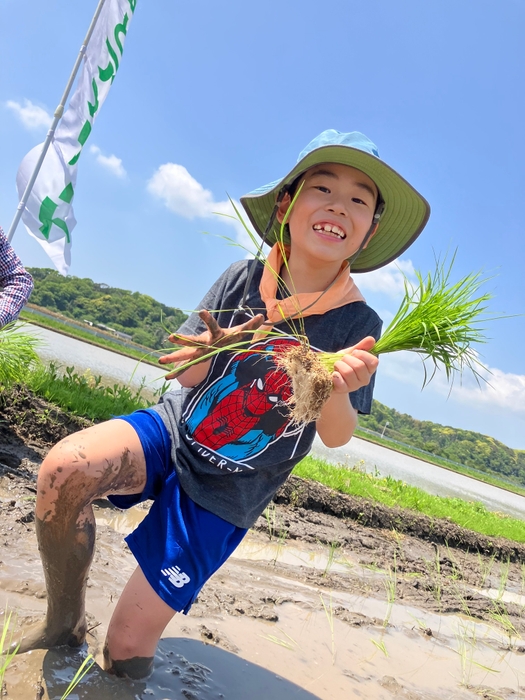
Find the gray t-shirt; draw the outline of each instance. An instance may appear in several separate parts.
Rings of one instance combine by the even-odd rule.
[[[296,341],[287,322],[274,325],[273,332],[280,332],[279,337],[269,336],[251,345],[249,353],[246,348],[220,353],[213,358],[207,378],[195,387],[166,393],[154,409],[159,413],[171,436],[173,461],[182,487],[189,497],[201,506],[239,527],[250,528],[295,466],[310,450],[316,431],[315,423],[297,426],[291,422],[284,402],[291,394],[290,383],[284,371],[276,366],[273,356],[264,351],[278,352]],[[301,321],[301,332],[305,332],[313,349],[334,352],[353,345],[368,335],[379,338],[382,322],[376,313],[363,302],[355,302],[319,315],[308,316]],[[258,292],[263,266],[258,262],[248,293],[245,306],[253,312],[235,312],[241,302],[246,281],[252,261],[244,260],[230,266],[205,296],[198,308],[209,310],[222,328],[238,324],[266,309]],[[370,413],[375,374],[370,384],[349,395],[353,407],[360,413]],[[198,314],[192,314],[179,330],[181,334],[199,334],[206,329]]]

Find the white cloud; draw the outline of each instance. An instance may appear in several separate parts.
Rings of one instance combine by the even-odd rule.
[[[26,128],[33,130],[47,128],[51,125],[53,118],[44,108],[34,104],[29,99],[24,99],[23,105],[18,102],[10,100],[6,102],[6,107],[14,112],[17,117]]]
[[[466,370],[461,377],[455,376],[452,390],[443,370],[439,370],[425,390],[437,392],[441,395],[450,395],[451,399],[478,408],[482,406],[493,408],[502,408],[511,413],[525,416],[525,376],[512,373],[507,373],[497,368],[488,367],[479,371],[481,378],[479,386],[475,377],[470,370]],[[381,372],[403,383],[422,388],[424,373],[421,360],[415,353],[405,352],[400,352],[382,356],[380,362]],[[427,370],[430,376],[433,369],[432,363],[427,363]]]
[[[405,275],[410,281],[415,281],[415,271],[411,260],[403,260],[399,259],[375,271],[356,275],[355,279],[359,287],[363,291],[368,291],[376,293],[381,293],[393,298],[400,298],[404,291],[404,285]]]
[[[122,160],[113,154],[109,156],[104,156],[99,147],[95,145],[90,145],[90,152],[94,154],[98,163],[105,169],[115,176],[121,179],[125,177],[127,173],[122,164]]]
[[[150,194],[163,201],[167,208],[180,216],[191,220],[195,218],[211,218],[221,214],[221,220],[233,226],[237,243],[250,251],[255,250],[250,237],[237,217],[230,201],[228,200],[217,201],[210,190],[205,189],[188,171],[183,165],[172,163],[166,163],[159,167],[147,184],[147,189]],[[240,204],[235,201],[235,206],[241,210]],[[247,223],[247,217],[243,217]]]

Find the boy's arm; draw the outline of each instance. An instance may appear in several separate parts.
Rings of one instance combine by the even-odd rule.
[[[375,345],[375,339],[370,336],[364,339],[351,348],[341,353],[341,360],[336,362],[333,377],[333,388],[331,396],[325,404],[316,425],[318,434],[323,442],[327,447],[338,447],[347,443],[352,436],[357,425],[357,412],[352,406],[348,397],[349,393],[369,384],[372,376],[377,369],[378,359],[368,351]]]

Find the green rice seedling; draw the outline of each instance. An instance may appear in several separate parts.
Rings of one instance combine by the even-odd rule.
[[[498,593],[497,600],[499,601],[501,600],[506,589],[507,584],[509,575],[510,563],[510,557],[508,557],[506,561],[500,565],[500,576],[498,588]]]
[[[0,387],[6,387],[24,380],[30,368],[40,364],[40,360],[36,350],[42,342],[37,337],[21,330],[25,324],[12,322],[0,329]]]
[[[12,642],[13,630],[11,627],[12,611],[8,611],[7,608],[4,612],[4,618],[0,640],[0,694],[1,696],[4,682],[4,677],[7,669],[18,651],[19,645],[12,651],[9,650]]]
[[[397,590],[397,573],[396,556],[394,553],[394,567],[388,567],[386,578],[383,581],[387,597],[387,608],[383,624],[384,628],[388,626],[391,615],[394,602],[395,602]]]
[[[284,634],[287,639],[280,638],[275,635],[268,634],[266,635],[258,635],[264,638],[273,643],[293,651],[297,648],[298,644],[294,639],[283,630],[279,630]]]
[[[328,607],[321,593],[320,596],[321,602],[329,625],[331,637],[331,642],[332,664],[335,664],[336,654],[335,644],[334,627],[334,620],[333,607],[332,594],[330,594],[329,606]]]
[[[266,520],[268,531],[269,539],[272,540],[276,532],[276,523],[277,517],[275,505],[272,501],[265,509],[264,512],[264,516]]]
[[[510,618],[507,608],[499,599],[489,612],[489,617],[500,626],[508,637],[508,649],[511,650],[514,648],[514,642],[513,640],[519,636],[518,631]]]
[[[379,641],[372,639],[371,638],[371,643],[384,654],[384,655],[387,659],[389,655],[384,640],[382,639]]]
[[[330,543],[328,554],[327,562],[325,568],[323,572],[323,577],[325,577],[329,572],[333,564],[336,551],[341,547],[341,542],[334,541]]]
[[[492,570],[495,560],[496,555],[495,552],[487,559],[478,551],[477,555],[480,572],[480,584],[481,588],[484,588],[487,580]]]
[[[460,658],[461,670],[461,679],[460,684],[464,687],[471,688],[471,678],[475,667],[482,669],[487,673],[500,673],[497,669],[492,668],[475,661],[474,656],[477,645],[477,639],[475,626],[460,622],[455,636],[457,640],[458,646],[457,652]]]
[[[72,680],[60,700],[67,700],[67,699],[89,671],[95,662],[92,654],[88,654],[75,674]]]

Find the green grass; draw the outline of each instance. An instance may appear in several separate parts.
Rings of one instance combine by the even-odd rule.
[[[73,367],[67,367],[65,373],[61,375],[56,364],[52,363],[48,366],[41,366],[29,371],[24,382],[29,389],[39,396],[67,411],[76,415],[85,417],[93,421],[109,420],[112,416],[128,414],[138,409],[146,408],[156,401],[150,401],[144,395],[144,385],[134,389],[118,384],[111,386],[104,386],[101,382],[101,376],[95,377],[88,372],[81,374],[76,373]],[[166,384],[154,393],[154,397],[158,396],[166,390]]]
[[[63,334],[118,353],[131,358],[159,367],[159,365],[155,358],[163,354],[158,351],[151,351],[152,355],[147,355],[149,349],[145,348],[144,352],[123,346],[113,341],[109,338],[104,338],[92,334],[79,328],[73,327],[54,319],[42,316],[25,309],[20,314],[21,319],[32,324],[57,331]]]
[[[484,505],[478,502],[468,502],[458,498],[433,496],[418,488],[406,484],[389,476],[384,478],[365,473],[358,469],[332,465],[312,457],[306,457],[295,468],[293,473],[300,477],[319,482],[340,492],[369,499],[392,507],[396,506],[413,510],[431,517],[444,518],[461,526],[490,537],[502,537],[518,542],[525,542],[525,521],[514,519],[503,514],[488,511]]]
[[[0,329],[0,388],[9,386],[22,380],[28,368],[37,365],[40,361],[37,353],[37,349],[39,342],[37,338],[20,330],[20,326],[14,323],[10,323]]]
[[[495,475],[491,475],[474,468],[462,467],[459,465],[454,465],[436,455],[425,453],[415,448],[394,443],[387,438],[373,435],[357,428],[355,432],[355,436],[373,443],[383,446],[400,453],[405,454],[452,471],[463,474],[467,476],[519,495],[525,496],[525,488],[505,480],[500,479]]]
[[[0,635],[0,695],[3,696],[4,677],[8,667],[14,658],[18,650],[18,645],[14,651],[9,650],[12,639],[13,630],[11,626],[12,611],[8,611],[7,607],[4,611],[4,618],[2,628]]]

